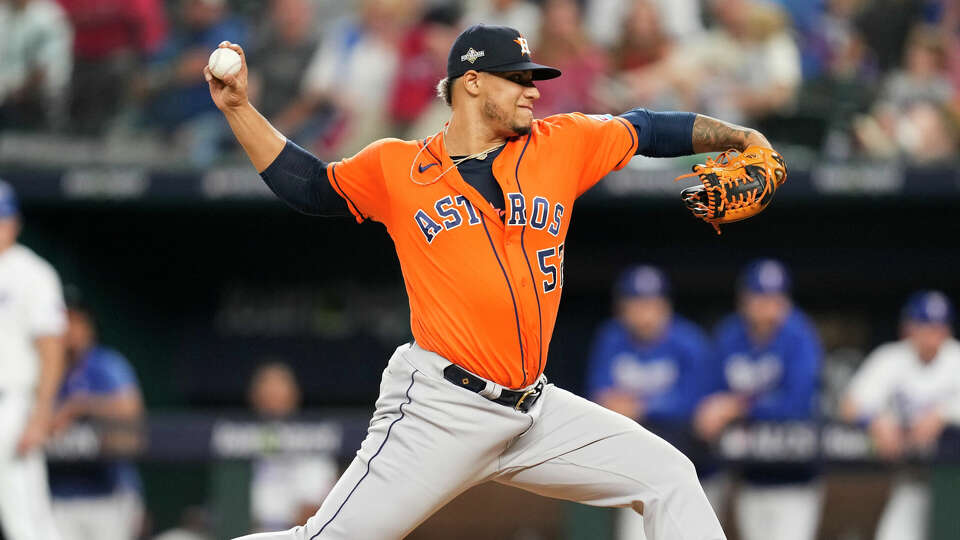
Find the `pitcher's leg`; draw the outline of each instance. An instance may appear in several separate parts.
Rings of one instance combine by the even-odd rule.
[[[597,506],[620,507],[642,507],[645,531],[650,540],[719,540],[726,537],[699,483],[693,463],[677,450],[630,419],[549,384],[533,410],[534,424],[504,455],[498,481],[544,495]]]
[[[462,491],[489,477],[495,470],[497,459],[505,443],[523,430],[530,423],[511,410],[414,368],[404,360],[393,358],[385,375],[377,408],[366,438],[356,457],[327,497],[319,510],[305,525],[280,533],[263,533],[243,537],[243,540],[291,540],[368,539],[388,540],[401,538]]]
[[[312,540],[374,538],[387,540],[400,538],[468,485],[475,471],[468,463],[459,463],[453,468],[443,467],[457,459],[442,448],[445,443],[429,433],[432,427],[417,425],[423,422],[422,416],[411,412],[424,396],[424,383],[415,372],[410,374],[403,399],[392,412],[386,412],[379,407],[367,436],[357,456],[328,495],[319,510],[305,524],[282,533],[267,533],[245,536],[242,540]],[[432,473],[443,470],[447,478],[437,477]]]

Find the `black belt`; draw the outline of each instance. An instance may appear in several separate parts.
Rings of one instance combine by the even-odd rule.
[[[515,409],[525,413],[529,410],[541,395],[544,385],[545,378],[542,378],[533,388],[523,391],[517,391],[504,388],[498,398],[489,400]],[[486,388],[486,381],[455,364],[452,364],[443,369],[444,378],[456,385],[474,392],[478,393]]]

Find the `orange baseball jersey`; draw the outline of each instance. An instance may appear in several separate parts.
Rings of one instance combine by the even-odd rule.
[[[353,157],[329,164],[326,172],[332,186],[345,200],[358,221],[372,219],[385,225],[394,242],[403,274],[411,312],[411,328],[417,344],[480,376],[515,390],[533,384],[544,370],[563,285],[564,243],[576,199],[612,170],[622,168],[637,151],[636,129],[622,117],[571,113],[533,121],[530,134],[509,139],[491,167],[504,193],[506,214],[502,220],[497,210],[461,177],[445,149],[442,133],[422,141],[378,140]]]

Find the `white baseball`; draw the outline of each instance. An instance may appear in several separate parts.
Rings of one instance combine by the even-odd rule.
[[[214,50],[210,56],[208,62],[208,66],[212,74],[219,79],[223,79],[226,75],[235,75],[240,71],[242,63],[240,55],[231,48],[221,47]]]

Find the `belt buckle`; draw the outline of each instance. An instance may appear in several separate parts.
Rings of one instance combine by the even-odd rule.
[[[514,405],[515,410],[519,411],[521,406],[526,398],[531,394],[535,392],[537,390],[534,388],[524,392],[521,397],[517,402],[515,406]]]
[[[542,383],[540,383],[528,390],[523,393],[520,398],[514,406],[515,410],[519,411],[521,406],[528,396],[535,393],[539,392],[543,387]]]

